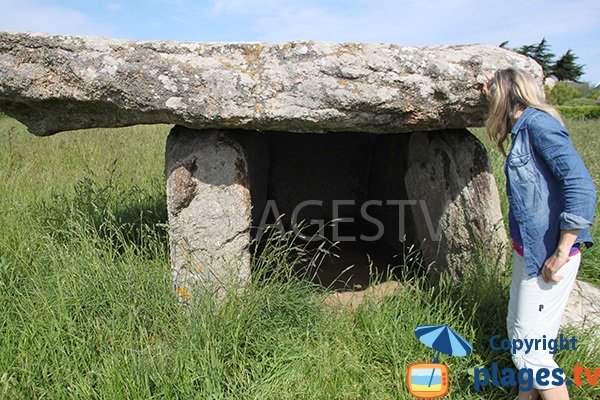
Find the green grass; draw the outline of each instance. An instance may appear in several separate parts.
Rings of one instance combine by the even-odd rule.
[[[467,275],[459,289],[445,283],[432,289],[421,279],[406,275],[403,292],[379,304],[367,304],[354,315],[325,311],[317,297],[322,289],[284,273],[254,282],[248,291],[232,296],[218,309],[207,299],[197,299],[199,306],[191,310],[177,304],[172,293],[167,241],[164,226],[166,219],[163,168],[167,125],[66,133],[47,138],[33,137],[11,118],[0,118],[0,398],[13,399],[115,398],[246,399],[409,399],[404,376],[409,363],[430,361],[434,354],[414,338],[415,325],[448,323],[474,344],[474,354],[464,359],[441,356],[451,373],[451,399],[506,399],[515,393],[492,387],[480,393],[472,392],[472,371],[475,366],[512,365],[508,354],[490,351],[487,342],[491,334],[504,331],[508,277],[483,258]],[[596,158],[598,122],[572,121],[568,125],[598,185],[600,165]],[[568,371],[578,362],[587,367],[600,367],[600,355],[586,351],[587,335],[578,332],[579,351],[558,353],[558,363]],[[585,251],[580,277],[599,283],[596,248]],[[600,388],[572,388],[573,399],[597,399]],[[490,156],[496,172],[500,170],[501,158],[493,151]],[[275,262],[280,253],[272,253],[266,262]],[[502,191],[502,174],[496,174]]]

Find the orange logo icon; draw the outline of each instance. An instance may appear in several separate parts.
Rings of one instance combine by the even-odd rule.
[[[445,365],[437,363],[416,363],[409,365],[407,372],[407,384],[410,394],[417,398],[426,399],[438,398],[446,395],[448,391],[448,369]]]

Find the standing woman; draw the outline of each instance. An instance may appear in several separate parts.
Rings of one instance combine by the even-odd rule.
[[[583,161],[575,149],[559,114],[552,106],[546,104],[543,90],[531,75],[518,69],[509,68],[496,72],[483,87],[490,105],[486,131],[506,156],[504,168],[507,180],[506,189],[509,202],[509,227],[514,249],[512,278],[507,320],[507,330],[509,339],[553,339],[557,337],[560,321],[577,274],[581,259],[580,248],[583,243],[587,248],[593,244],[589,229],[594,216],[596,201],[595,187]],[[534,374],[526,379],[533,384],[531,391],[519,392],[518,399],[569,399],[566,384],[552,375],[554,369],[559,368],[549,350],[539,350],[517,351],[512,358],[517,369],[528,368]],[[539,370],[545,368],[550,372],[550,376],[538,375]],[[506,145],[509,141],[511,145],[507,156]]]

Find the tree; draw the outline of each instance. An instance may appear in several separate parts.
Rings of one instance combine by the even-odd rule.
[[[502,42],[499,47],[514,51],[534,59],[543,69],[544,78],[554,75],[560,81],[571,81],[578,82],[579,77],[583,74],[583,69],[584,65],[580,65],[574,62],[578,58],[570,49],[556,61],[552,61],[556,54],[550,53],[550,46],[544,37],[538,44],[524,45],[519,48],[508,48],[509,41]]]
[[[529,45],[525,45],[515,50],[519,53],[533,58],[536,62],[542,66],[544,77],[548,77],[552,74],[553,62],[552,60],[556,55],[550,52],[550,47],[544,37],[538,44]]]
[[[574,55],[570,49],[558,59],[552,67],[552,74],[560,81],[571,81],[578,82],[579,77],[583,74],[583,65],[576,64],[575,61],[578,57]]]

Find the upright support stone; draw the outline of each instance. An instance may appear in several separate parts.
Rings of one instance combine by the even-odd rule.
[[[480,252],[496,257],[501,263],[506,239],[497,189],[485,148],[467,129],[411,133],[408,152],[408,169],[405,178],[408,197],[418,201],[413,206],[413,213],[418,239],[421,243],[424,260],[429,263],[428,274],[436,278],[443,269],[448,268],[453,278],[458,278]]]
[[[181,301],[191,300],[199,291],[209,291],[217,298],[223,298],[228,287],[241,287],[250,277],[250,253],[251,197],[246,149],[235,139],[235,135],[221,130],[193,130],[176,125],[169,135],[166,148],[167,201],[169,225],[171,258],[175,290]]]

